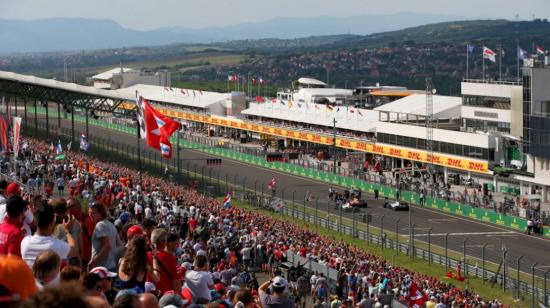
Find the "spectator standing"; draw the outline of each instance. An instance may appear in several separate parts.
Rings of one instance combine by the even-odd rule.
[[[58,254],[52,250],[47,250],[40,253],[37,257],[32,267],[33,272],[36,282],[37,287],[40,289],[47,286],[47,287],[56,286],[60,281],[60,270],[61,262],[60,258]]]
[[[272,279],[262,284],[259,288],[259,294],[262,307],[269,308],[267,307],[280,308],[291,308],[295,307],[295,303],[289,298],[287,293],[288,285],[287,281],[283,277],[277,276]],[[267,288],[271,288],[270,292]]]
[[[211,273],[209,271],[209,266],[208,261],[206,256],[202,255],[197,255],[194,262],[194,266],[192,270],[186,272],[185,281],[185,287],[188,288],[192,296],[193,303],[202,302],[209,302],[211,298],[210,290],[214,285]]]
[[[23,229],[23,222],[25,218],[26,203],[20,196],[14,196],[7,199],[6,207],[7,217],[3,218],[3,221],[0,225],[0,254],[5,255],[12,255],[21,256],[21,245],[23,238],[22,227]]]
[[[148,252],[147,254],[149,267],[150,266],[154,268],[154,258],[156,257],[160,272],[158,273],[160,277],[159,281],[155,283],[156,289],[160,291],[160,295],[168,291],[173,291],[178,292],[181,288],[180,282],[177,278],[177,262],[176,258],[173,254],[166,250],[167,240],[168,234],[166,230],[162,228],[156,228],[151,235],[151,242],[154,248],[156,248],[156,256],[153,256],[153,252]]]
[[[81,259],[82,253],[83,251],[82,230],[80,222],[75,218],[72,226],[69,231],[76,242],[76,246],[77,248],[74,255],[69,259],[69,264],[78,266],[82,266]],[[54,207],[56,215],[56,222],[64,221],[70,214],[67,204],[66,200],[62,198],[56,198],[51,201],[51,205]],[[67,236],[63,226],[64,225],[58,224],[57,225],[54,231],[53,236],[61,240],[66,241]]]
[[[160,279],[159,275],[160,271],[157,258],[156,257],[156,250],[153,246],[152,252],[153,258],[152,267],[147,262],[147,246],[145,237],[136,236],[130,241],[124,256],[120,261],[118,273],[120,280],[120,285],[122,289],[133,289],[139,293],[143,293],[145,290],[145,283],[148,276],[153,283],[157,283]]]
[[[34,235],[24,238],[21,244],[21,252],[23,259],[31,268],[37,256],[42,252],[50,249],[57,253],[62,261],[66,261],[69,256],[75,254],[77,248],[75,239],[71,235],[70,230],[74,222],[74,217],[69,215],[65,220],[61,222],[67,235],[67,242],[58,239],[52,236],[56,225],[54,208],[50,205],[46,203],[42,203],[38,208],[36,212],[37,222],[37,231]]]
[[[92,215],[94,220],[98,221],[94,229],[92,237],[92,253],[90,262],[88,264],[88,268],[91,268],[99,266],[103,266],[112,271],[116,270],[115,255],[115,249],[120,243],[115,226],[109,221],[106,207],[102,203],[98,202],[92,206]]]

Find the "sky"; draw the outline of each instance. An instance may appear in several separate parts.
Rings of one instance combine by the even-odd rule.
[[[142,30],[179,26],[189,28],[202,28],[268,20],[275,17],[288,16],[298,17],[307,16],[342,16],[376,14],[388,14],[400,12],[409,12],[428,13],[457,16],[514,19],[517,13],[521,20],[531,20],[534,14],[535,18],[550,18],[550,0],[410,0],[391,0],[385,1],[375,0],[222,0],[90,0],[0,0],[0,19],[23,19],[28,20],[59,17],[76,17],[113,20],[127,28]]]

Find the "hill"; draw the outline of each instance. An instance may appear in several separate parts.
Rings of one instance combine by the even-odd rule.
[[[140,31],[125,28],[111,20],[105,20],[74,18],[58,18],[38,20],[0,20],[0,54],[24,52],[41,52],[87,50],[94,50],[126,47],[163,45],[175,43],[200,43],[223,42],[234,40],[240,40],[270,38],[287,39],[312,36],[322,36],[338,34],[355,34],[362,35],[379,32],[390,31],[430,23],[460,19],[461,17],[444,15],[411,13],[404,12],[390,15],[362,15],[343,17],[322,16],[316,17],[278,17],[263,22],[247,23],[218,27],[195,29],[180,27],[164,28],[148,31]]]

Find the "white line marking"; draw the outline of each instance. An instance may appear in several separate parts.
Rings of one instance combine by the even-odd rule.
[[[475,232],[455,233],[448,233],[449,236],[454,236],[473,235],[501,235],[510,234],[517,235],[517,233],[513,231],[509,231],[505,232]],[[446,233],[433,233],[435,234],[431,234],[431,236],[444,236],[448,234]],[[428,236],[427,232],[426,234],[415,234],[415,238],[417,236],[422,237],[426,237]]]

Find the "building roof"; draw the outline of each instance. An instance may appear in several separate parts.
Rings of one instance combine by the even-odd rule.
[[[92,79],[97,80],[111,80],[113,76],[114,75],[120,73],[121,69],[122,68],[118,67],[107,71],[100,73],[96,75],[92,76]],[[123,68],[122,67],[123,72],[128,72],[132,70],[131,68]]]
[[[152,85],[138,84],[127,88],[119,89],[120,92],[130,95],[136,96],[136,90],[143,98],[153,101],[169,103],[189,107],[206,108],[210,105],[230,99],[232,94],[228,93],[209,92],[190,89],[184,89],[172,87],[168,88]]]
[[[319,80],[311,78],[303,77],[298,79],[298,83],[303,84],[307,84],[321,86],[327,86],[327,84]]]
[[[333,119],[337,120],[336,127],[338,128],[366,132],[373,132],[379,117],[378,112],[370,110],[344,107],[334,107],[331,112],[324,104],[317,104],[309,103],[309,104],[294,102],[292,103],[283,101],[284,105],[278,100],[261,103],[251,103],[249,108],[240,112],[243,114],[302,123],[324,126],[333,128]]]
[[[374,110],[381,111],[404,114],[409,114],[425,116],[426,114],[426,94],[413,94],[375,108]],[[433,95],[433,115],[436,117],[460,117],[460,107],[462,103],[462,99],[459,97],[437,95]]]

